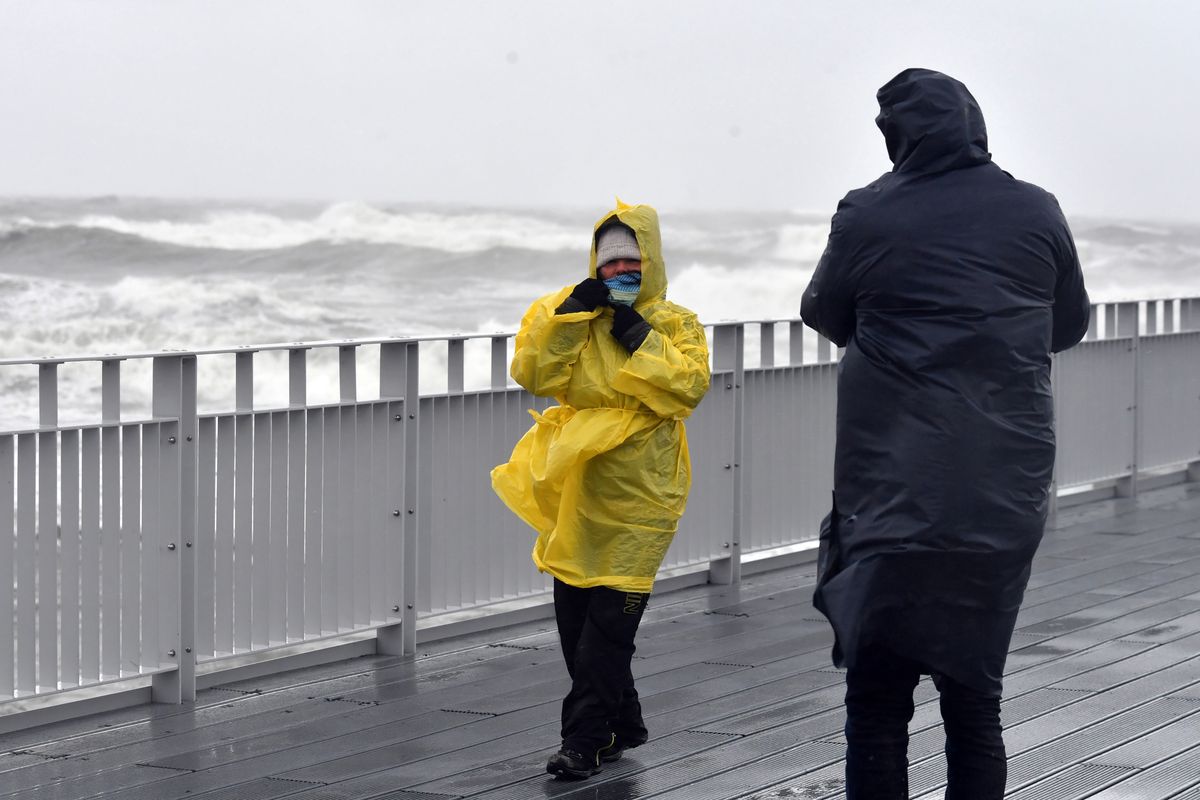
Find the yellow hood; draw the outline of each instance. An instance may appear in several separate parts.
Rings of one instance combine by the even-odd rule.
[[[653,207],[646,205],[627,205],[618,198],[616,207],[595,223],[590,256],[589,276],[597,278],[596,232],[605,224],[615,218],[632,230],[637,239],[642,258],[642,288],[634,307],[638,308],[666,298],[667,281],[665,264],[663,260],[658,215]]]

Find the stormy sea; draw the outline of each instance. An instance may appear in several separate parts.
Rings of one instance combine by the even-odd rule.
[[[607,208],[560,210],[395,205],[193,201],[107,197],[76,200],[0,198],[0,359],[152,351],[262,343],[514,330],[533,297],[578,280],[585,274],[592,222]],[[660,209],[670,298],[697,311],[704,321],[792,318],[828,233],[828,214],[781,212],[699,213]],[[1071,220],[1091,294],[1097,301],[1200,295],[1200,225],[1078,218]],[[36,368],[0,366],[0,431],[36,424]],[[62,423],[94,419],[98,406],[98,366],[64,365],[61,378]],[[284,401],[287,362],[281,357],[260,357],[255,397],[265,404]],[[334,400],[333,352],[317,352],[309,375],[313,402]],[[232,388],[232,369],[216,368],[208,382],[201,373],[202,393],[225,394]],[[127,367],[128,402],[139,402],[146,364]],[[359,369],[369,397],[370,369]]]

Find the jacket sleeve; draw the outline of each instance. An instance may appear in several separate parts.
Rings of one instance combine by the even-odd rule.
[[[637,398],[662,418],[686,419],[707,393],[710,383],[709,354],[704,328],[693,314],[674,307],[670,315],[654,315],[649,319],[652,329],[612,381],[613,389]]]
[[[1055,202],[1061,228],[1061,234],[1056,243],[1056,281],[1053,307],[1052,352],[1060,352],[1077,344],[1084,336],[1089,325],[1090,302],[1085,286],[1078,254],[1067,222]]]
[[[853,266],[848,255],[848,233],[844,210],[840,209],[832,219],[828,242],[802,298],[801,315],[804,323],[839,346],[844,347],[854,332],[856,315],[855,298],[855,288],[850,274]]]
[[[590,321],[599,315],[599,310],[555,314],[555,311],[570,293],[569,287],[556,293],[537,299],[525,314],[516,337],[515,348],[510,373],[515,381],[534,395],[554,397],[564,393],[570,380],[573,367],[590,335]]]

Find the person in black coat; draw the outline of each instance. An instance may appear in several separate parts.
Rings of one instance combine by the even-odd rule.
[[[801,302],[804,322],[846,350],[839,366],[835,484],[832,510],[823,527],[814,605],[828,617],[835,634],[834,663],[847,669],[847,793],[850,800],[907,798],[907,725],[913,714],[912,692],[922,674],[931,674],[941,694],[949,783],[946,800],[1002,798],[1007,773],[999,713],[1005,657],[1048,511],[1055,449],[1050,354],[1076,345],[1088,328],[1089,302],[1072,236],[1054,196],[1013,177],[992,162],[980,107],[962,82],[932,70],[907,68],[878,91],[878,119],[894,169],[866,187],[849,193],[838,206],[825,251]]]

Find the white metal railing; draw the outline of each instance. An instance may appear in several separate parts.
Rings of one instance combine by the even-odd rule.
[[[282,344],[206,350],[0,361],[0,369],[37,370],[39,425],[0,433],[0,576],[12,589],[0,594],[0,715],[38,699],[136,676],[152,676],[153,698],[171,703],[195,697],[197,664],[210,672],[299,643],[320,644],[348,633],[375,631],[378,652],[413,653],[418,628],[453,615],[488,614],[499,601],[545,596],[550,584],[529,562],[532,534],[493,496],[488,475],[531,423],[526,411],[551,402],[530,396],[507,379],[511,334]],[[808,546],[830,501],[836,396],[836,349],[793,319],[722,323],[710,326],[713,388],[687,424],[694,471],[691,500],[663,569],[707,571],[714,581],[737,581],[743,555]],[[1054,360],[1060,455],[1055,474],[1059,490],[1105,481],[1134,494],[1141,473],[1200,462],[1200,302],[1199,298],[1097,305],[1086,341]],[[88,425],[59,426],[59,368],[77,361],[99,364],[100,419]],[[233,364],[232,398],[227,411],[198,413],[197,363],[208,358]],[[283,356],[287,361],[287,403],[267,409],[255,406],[255,362]],[[151,363],[151,414],[138,420],[122,417],[122,375]],[[312,353],[337,355],[337,401],[309,403]],[[378,359],[378,397],[360,398],[358,366]],[[422,390],[430,370],[439,371],[439,388]],[[483,360],[466,358],[479,345],[488,351]]]

